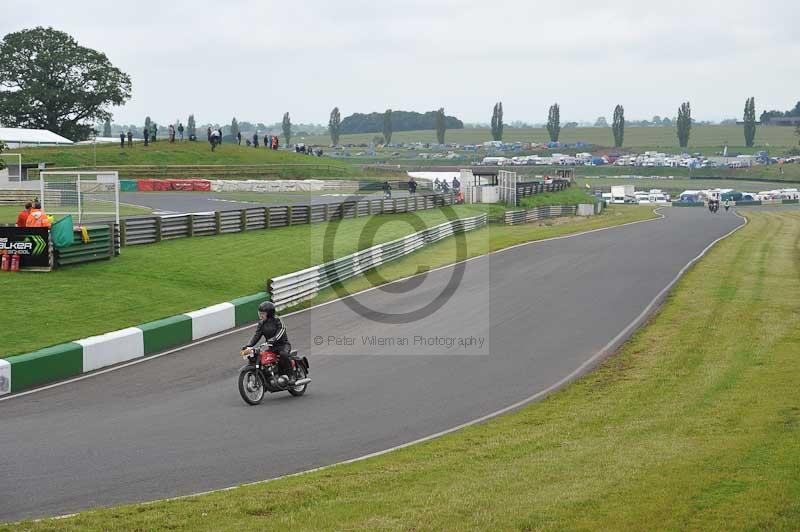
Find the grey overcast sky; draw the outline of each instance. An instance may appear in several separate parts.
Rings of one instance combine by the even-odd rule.
[[[289,110],[294,123],[327,123],[330,108],[338,105],[343,115],[387,109],[426,111],[440,107],[467,122],[489,122],[493,103],[503,101],[506,121],[545,122],[549,104],[560,102],[562,122],[611,117],[614,104],[623,103],[628,119],[674,116],[681,101],[690,100],[696,120],[716,120],[742,116],[745,99],[755,95],[758,114],[765,109],[789,110],[800,97],[800,3],[796,0],[655,1],[645,0],[532,2],[527,1],[354,0],[283,2],[242,0],[1,0],[0,35],[41,24],[68,32],[82,45],[100,50],[133,79],[133,97],[124,107],[113,109],[116,123],[141,123],[146,115],[163,124],[194,112],[199,122],[229,123],[231,117],[274,124]]]

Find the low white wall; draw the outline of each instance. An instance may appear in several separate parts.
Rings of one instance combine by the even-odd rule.
[[[191,312],[185,314],[192,319],[192,339],[195,340],[235,327],[235,307],[230,303],[222,303]]]
[[[84,339],[78,340],[77,343],[83,346],[83,373],[100,368],[144,356],[144,342],[142,329],[132,327]]]

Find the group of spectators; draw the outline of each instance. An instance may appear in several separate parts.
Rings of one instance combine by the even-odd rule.
[[[151,142],[154,143],[157,141],[158,128],[156,124],[150,124],[152,126],[143,128],[144,147],[148,147]],[[179,138],[182,142],[184,139],[184,133],[185,129],[182,123],[179,123],[177,128],[171,124],[168,129],[168,138],[170,143],[174,143]],[[120,142],[120,148],[123,149],[126,147],[126,139],[127,141],[127,148],[133,148],[133,134],[131,130],[127,130],[127,135],[124,131],[119,134]]]
[[[313,147],[302,144],[295,144],[295,152],[309,155],[313,156],[322,157],[323,151],[320,147],[315,150]]]
[[[278,150],[280,144],[278,135],[264,135],[261,139],[265,148],[274,150]],[[253,133],[252,142],[249,138],[245,140],[247,146],[257,148],[259,147],[259,137],[258,132]],[[237,141],[240,146],[242,140],[241,131],[237,135]]]
[[[19,214],[17,218],[16,226],[21,228],[28,227],[43,227],[47,228],[51,227],[52,221],[51,217],[45,214],[39,201],[26,203],[23,210]]]

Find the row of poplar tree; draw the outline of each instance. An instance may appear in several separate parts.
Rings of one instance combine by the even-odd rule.
[[[676,123],[676,132],[680,147],[684,148],[688,146],[692,124],[690,101],[679,105]],[[756,131],[755,100],[752,96],[746,100],[743,119],[745,143],[747,147],[753,147]],[[623,147],[625,123],[624,108],[621,104],[615,106],[611,128],[614,137],[615,147]],[[560,118],[560,105],[555,102],[549,109],[546,127],[551,141],[557,142],[561,131]],[[491,122],[491,128],[492,136],[495,141],[501,141],[503,134],[503,111],[502,102],[497,102],[494,107]]]

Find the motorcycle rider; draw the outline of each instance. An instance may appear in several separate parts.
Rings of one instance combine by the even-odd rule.
[[[242,350],[256,345],[263,336],[271,346],[271,351],[275,352],[278,356],[279,367],[282,374],[288,377],[290,385],[294,383],[295,379],[294,373],[291,369],[291,363],[290,359],[291,347],[285,327],[280,319],[276,315],[275,305],[269,301],[264,301],[259,305],[258,310],[259,321],[255,332],[252,338],[248,344],[242,347]]]

